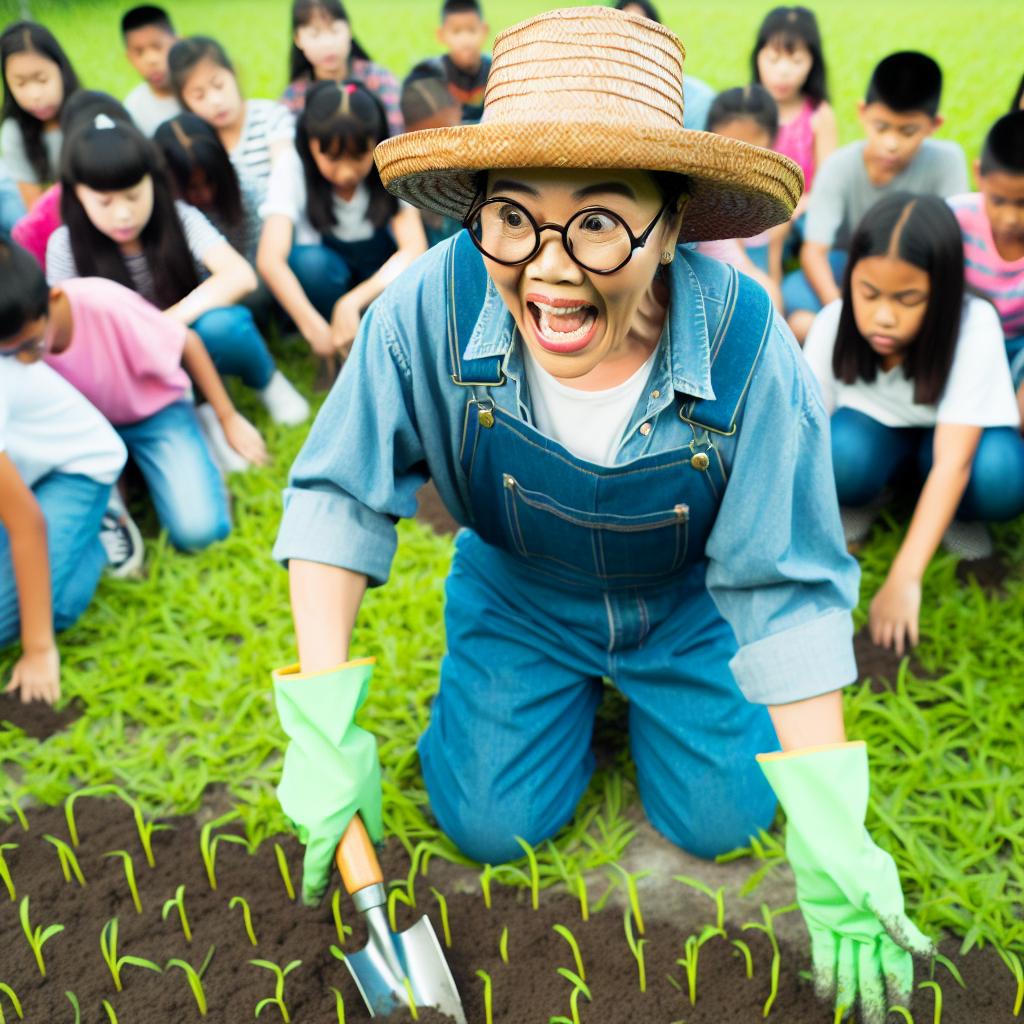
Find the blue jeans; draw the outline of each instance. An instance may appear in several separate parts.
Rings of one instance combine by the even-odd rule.
[[[182,550],[200,550],[227,536],[231,530],[227,499],[222,479],[210,456],[191,402],[179,401],[137,423],[115,427],[145,479],[161,525],[167,529],[171,544]]]
[[[32,486],[46,522],[54,627],[58,631],[68,628],[76,622],[91,601],[107,558],[99,539],[100,522],[112,487],[78,474],[51,473]],[[7,531],[0,525],[0,645],[6,645],[18,638],[20,631],[20,611]]]
[[[841,408],[831,417],[831,430],[833,461],[839,504],[847,506],[862,506],[876,499],[896,475],[908,468],[923,480],[932,469],[934,430],[919,428],[891,428],[856,410]],[[984,428],[972,466],[970,479],[956,514],[960,520],[989,522],[1010,520],[1024,512],[1024,443],[1016,427]]]
[[[267,386],[275,370],[273,359],[249,309],[241,304],[209,310],[190,325],[199,334],[219,374],[239,377],[248,387],[259,390]]]
[[[457,536],[454,564],[446,588],[447,651],[428,729],[419,742],[422,771],[436,820],[463,852],[482,863],[500,863],[522,856],[515,835],[536,844],[553,835],[570,819],[595,767],[590,738],[606,675],[628,697],[630,741],[641,799],[652,824],[673,842],[696,855],[709,858],[736,847],[773,822],[775,799],[755,760],[755,753],[777,749],[777,740],[766,707],[745,701],[727,665],[737,641],[707,592],[702,563],[666,586],[619,591],[575,590],[546,584],[538,574],[467,529]]]
[[[820,300],[804,274],[803,269],[795,270],[784,276],[782,286],[784,308],[786,316],[800,309],[816,313],[823,307]],[[828,255],[830,265],[838,286],[842,289],[842,281],[847,261],[847,252],[840,250],[831,250]]]
[[[1024,381],[1024,334],[1016,337],[1006,339],[1006,347],[1011,369],[1011,373],[1015,390],[1020,388]]]
[[[9,234],[19,219],[25,215],[26,209],[19,190],[15,182],[9,177],[5,171],[0,170],[0,233]]]

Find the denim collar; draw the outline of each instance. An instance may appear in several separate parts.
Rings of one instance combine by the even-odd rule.
[[[703,292],[697,277],[690,265],[687,250],[679,248],[669,270],[669,309],[660,344],[665,347],[674,391],[697,398],[713,400],[715,396],[711,383],[709,333]],[[484,303],[464,355],[465,360],[488,357],[507,357],[512,349],[517,333],[514,320],[492,281],[488,276]],[[655,372],[666,363],[662,356],[657,362]]]

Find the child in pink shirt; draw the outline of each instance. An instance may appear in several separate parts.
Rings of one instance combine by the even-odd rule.
[[[59,183],[54,185],[43,194],[30,211],[23,216],[11,229],[11,238],[29,252],[37,261],[41,268],[45,270],[46,249],[50,236],[62,223],[60,207],[61,199],[61,187]]]
[[[171,543],[182,550],[198,550],[226,536],[230,529],[226,491],[204,440],[190,392],[190,376],[218,416],[229,444],[248,460],[262,464],[267,458],[264,443],[256,429],[236,411],[198,334],[158,310],[134,291],[105,278],[67,279],[50,290],[51,331],[44,360],[86,396],[114,426],[145,479],[161,525],[167,529]]]

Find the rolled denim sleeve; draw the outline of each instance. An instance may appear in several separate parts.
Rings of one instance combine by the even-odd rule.
[[[389,307],[378,301],[366,312],[351,355],[315,421],[307,439],[293,465],[284,497],[284,514],[272,555],[283,564],[294,558],[341,567],[367,576],[372,587],[386,582],[397,545],[396,521],[416,514],[416,493],[428,477],[423,447],[412,410],[410,365]]]
[[[859,566],[847,552],[840,523],[831,458],[829,423],[817,387],[788,329],[778,319],[756,369],[742,414],[729,479],[706,551],[708,558],[707,587],[719,610],[732,627],[740,647],[729,665],[741,690],[751,703],[785,704],[836,690],[856,679],[851,613],[859,593]]]

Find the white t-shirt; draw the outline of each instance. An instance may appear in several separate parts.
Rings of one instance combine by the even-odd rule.
[[[148,137],[152,137],[156,130],[163,122],[176,116],[182,109],[178,101],[173,95],[162,97],[155,94],[145,80],[135,87],[125,98],[124,106],[139,129]]]
[[[14,181],[32,184],[43,184],[29,160],[21,127],[15,119],[7,118],[0,126],[0,165]],[[43,131],[43,144],[51,170],[50,180],[56,180],[63,141],[63,132],[58,128]]]
[[[578,458],[596,465],[614,466],[615,457],[625,432],[647,383],[658,349],[654,350],[648,359],[629,379],[614,387],[599,391],[586,391],[566,385],[543,369],[523,344],[523,348],[534,423],[538,430],[557,442]]]
[[[954,359],[944,393],[936,405],[914,404],[914,381],[906,379],[902,364],[886,372],[879,369],[873,382],[858,380],[848,385],[836,379],[831,368],[842,303],[837,300],[824,307],[815,319],[807,338],[803,351],[820,385],[829,415],[840,407],[854,409],[889,427],[934,427],[938,422],[984,427],[1019,426],[1019,413],[1011,378],[998,314],[988,302],[968,294],[965,298]]]
[[[294,224],[293,245],[315,245],[321,243],[321,235],[310,222],[307,215],[307,193],[302,161],[297,151],[293,148],[283,152],[271,170],[265,198],[259,210],[260,219],[264,221],[273,214],[283,214]],[[351,200],[346,201],[335,195],[334,200],[335,225],[331,233],[342,242],[355,242],[368,240],[374,235],[375,229],[369,217],[370,192],[362,181],[357,187]]]
[[[126,461],[126,449],[119,436],[93,405],[66,380],[42,361],[26,365],[14,357],[0,358],[0,450],[9,456],[25,483],[30,487],[51,472],[85,475],[103,483],[114,483]]]
[[[294,115],[283,105],[268,99],[246,100],[242,131],[236,144],[229,152],[229,157],[235,169],[243,192],[257,196],[260,203],[266,193],[272,168],[271,149],[275,143],[284,140],[293,141],[295,132]]]

